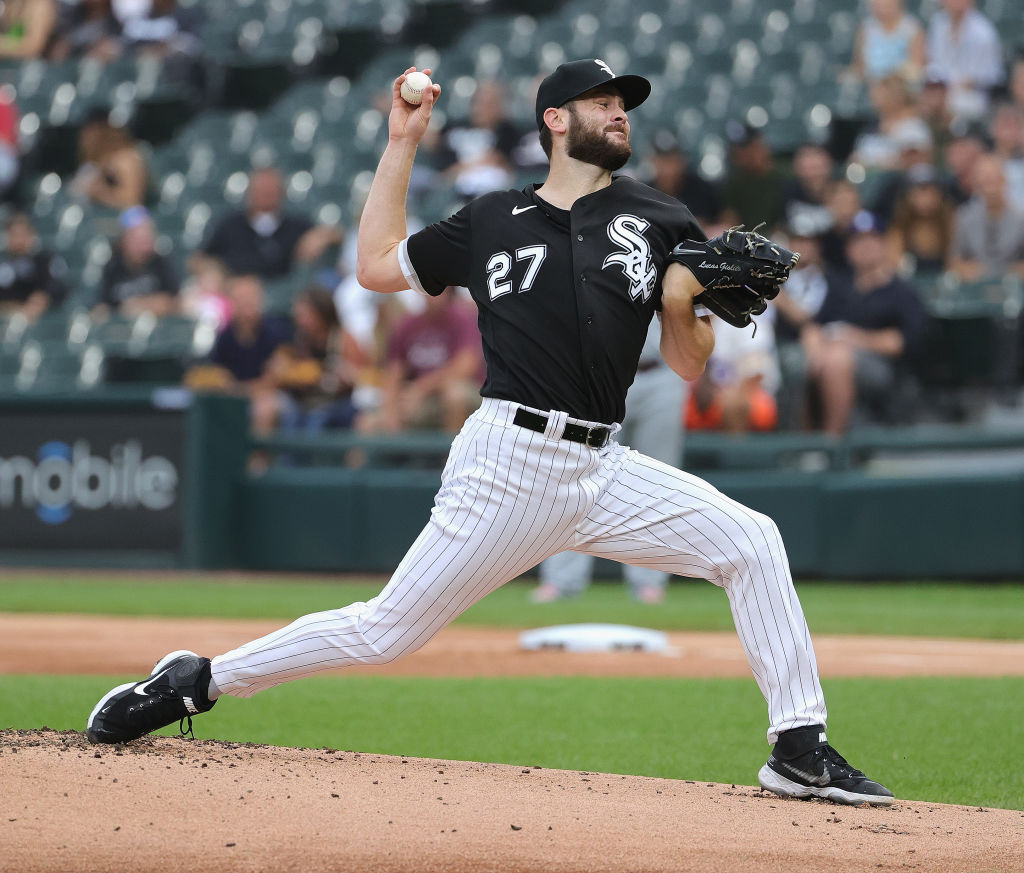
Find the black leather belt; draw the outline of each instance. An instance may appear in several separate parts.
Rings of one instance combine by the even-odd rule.
[[[608,442],[612,433],[612,428],[603,426],[590,428],[572,423],[566,423],[561,438],[597,449],[603,448]],[[529,411],[523,408],[519,408],[514,415],[513,423],[532,431],[543,433],[547,429],[548,420],[546,416]]]

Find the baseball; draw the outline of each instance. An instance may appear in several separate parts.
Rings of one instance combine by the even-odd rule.
[[[410,72],[406,77],[402,84],[400,89],[401,95],[406,102],[413,105],[419,105],[422,101],[424,92],[432,85],[431,79],[425,74],[421,72]]]

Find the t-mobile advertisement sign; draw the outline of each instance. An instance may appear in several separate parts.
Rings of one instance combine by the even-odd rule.
[[[181,544],[181,489],[185,414],[178,412],[123,411],[104,413],[51,412],[0,409],[0,549],[139,550],[177,550]]]

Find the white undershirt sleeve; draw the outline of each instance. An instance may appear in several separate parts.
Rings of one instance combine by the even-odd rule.
[[[402,272],[410,287],[422,294],[428,296],[411,262],[408,252],[408,236],[400,243],[398,251],[399,262]]]

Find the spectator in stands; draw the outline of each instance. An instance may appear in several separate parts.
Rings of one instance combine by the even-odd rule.
[[[849,265],[846,256],[846,243],[852,231],[854,217],[863,209],[858,187],[845,179],[839,179],[830,186],[827,203],[831,217],[831,226],[821,236],[822,257],[826,265],[834,269],[848,269]]]
[[[1005,102],[1000,104],[995,108],[990,124],[990,131],[994,153],[1002,159],[1007,181],[1009,200],[1017,206],[1024,209],[1024,107],[1019,108],[1012,103]]]
[[[861,24],[857,34],[851,71],[857,77],[872,82],[893,75],[898,75],[912,82],[917,81],[922,74],[926,61],[924,32],[918,20],[904,11],[902,0],[871,0],[869,15]]]
[[[361,429],[369,431],[396,431],[406,428],[442,428],[449,432],[458,432],[467,417],[480,403],[479,391],[483,376],[482,349],[475,308],[458,296],[455,288],[448,288],[439,296],[427,298],[425,310],[421,314],[408,316],[398,323],[388,345],[388,361],[381,389],[381,406],[376,412],[367,414],[360,422]]]
[[[19,176],[21,160],[19,146],[19,124],[17,107],[14,102],[13,89],[3,88],[0,91],[0,201],[6,202],[14,199],[16,194],[16,185]]]
[[[652,140],[652,154],[650,160],[652,175],[648,182],[653,187],[683,202],[702,225],[717,223],[722,210],[720,197],[716,187],[702,177],[692,166],[674,134],[666,129],[656,132]]]
[[[181,291],[181,313],[196,320],[215,325],[218,330],[222,330],[230,322],[232,312],[231,301],[227,291],[227,274],[218,262],[210,260],[201,265],[201,269],[187,280]]]
[[[776,351],[780,369],[780,387],[777,393],[779,427],[784,430],[807,429],[810,425],[807,403],[808,389],[807,360],[800,337],[804,327],[813,323],[831,289],[842,288],[849,283],[847,272],[829,266],[823,261],[822,238],[830,223],[819,223],[811,214],[799,214],[787,224],[788,246],[801,254],[800,260],[774,302]]]
[[[872,84],[870,91],[871,101],[878,117],[874,127],[859,135],[854,144],[851,160],[869,169],[884,170],[900,168],[900,154],[908,140],[916,143],[926,138],[930,149],[930,135],[926,123],[918,116],[914,97],[906,81],[900,76],[891,75]]]
[[[145,207],[137,206],[124,211],[119,218],[122,233],[118,244],[104,269],[100,285],[100,301],[97,314],[102,315],[113,309],[127,317],[149,312],[159,317],[176,313],[179,305],[180,280],[177,271],[169,259],[156,251],[156,234],[152,219]]]
[[[952,138],[947,144],[944,155],[945,165],[951,176],[949,187],[950,193],[957,205],[965,204],[975,194],[975,168],[979,159],[987,152],[987,145],[976,129],[970,129],[965,132]]]
[[[979,119],[987,112],[989,92],[1004,81],[1003,55],[998,32],[990,20],[975,8],[974,0],[943,0],[943,9],[935,13],[929,23],[927,50],[928,56],[928,76],[947,83],[949,109],[955,117],[967,120]]]
[[[165,58],[175,55],[199,56],[202,49],[200,30],[203,19],[198,7],[179,8],[176,0],[147,0],[141,3],[115,2],[114,10],[121,26],[124,46],[129,52],[153,54]]]
[[[735,434],[774,430],[778,419],[775,392],[778,388],[779,376],[771,317],[764,315],[755,317],[757,329],[754,335],[731,329],[715,316],[716,336],[715,348],[701,377],[692,384],[685,409],[685,421],[687,430],[719,430]]]
[[[1003,161],[998,155],[988,154],[980,158],[975,167],[975,196],[957,210],[955,231],[950,267],[963,280],[975,280],[987,277],[999,277],[1011,272],[1024,277],[1024,208],[1009,201]]]
[[[230,322],[219,334],[205,364],[192,369],[187,375],[186,384],[196,390],[216,390],[248,396],[258,392],[265,383],[265,370],[274,353],[289,337],[283,323],[266,315],[263,287],[258,276],[235,276],[227,281],[227,293],[231,302],[232,314]]]
[[[902,366],[914,358],[923,339],[926,325],[925,311],[913,286],[897,276],[886,243],[883,224],[876,215],[862,211],[855,217],[852,234],[847,242],[847,252],[853,273],[852,289],[832,285],[814,320],[802,328],[801,337],[807,358],[810,382],[817,387],[825,432],[839,436],[847,431],[857,405],[884,411],[894,395]]]
[[[782,217],[784,173],[774,165],[770,146],[757,129],[739,122],[732,121],[727,124],[726,132],[730,143],[728,172],[723,193],[724,219],[727,226],[739,224],[752,228],[764,222],[767,226],[766,231],[770,233]]]
[[[352,391],[357,382],[360,367],[366,364],[359,347],[343,328],[330,292],[313,285],[296,296],[292,311],[294,334],[292,341],[277,348],[266,368],[267,380],[277,392],[277,410],[268,405],[263,414],[276,414],[277,422],[287,431],[314,431],[352,427],[357,411],[352,398]],[[269,420],[258,424],[261,430],[272,430],[276,422]]]
[[[819,226],[831,224],[831,218],[827,203],[832,181],[833,160],[826,148],[814,143],[803,143],[796,151],[793,161],[793,177],[787,181],[784,194],[784,215],[787,223],[809,223]]]
[[[62,301],[66,293],[63,277],[67,269],[62,260],[40,248],[38,238],[28,216],[17,211],[7,219],[4,249],[0,256],[0,314],[7,316],[19,313],[32,322],[49,308]]]
[[[55,0],[6,0],[0,11],[0,59],[28,59],[45,57],[51,43],[57,23],[58,11]]]
[[[952,135],[951,126],[953,121],[953,117],[948,108],[947,89],[944,82],[933,77],[927,77],[917,94],[917,114],[927,125],[935,148],[940,151],[944,150]]]
[[[885,222],[891,221],[896,205],[909,185],[909,175],[912,171],[927,172],[934,171],[934,152],[932,139],[927,125],[921,119],[914,119],[900,126],[893,141],[898,150],[895,164],[883,178],[872,202],[868,205],[871,210],[882,217]]]
[[[111,0],[79,0],[63,17],[56,36],[54,46],[50,54],[51,59],[59,61],[69,58],[90,57],[106,62],[116,59],[121,54],[120,35],[120,24],[112,12]]]
[[[79,133],[79,147],[80,165],[71,183],[71,189],[78,197],[98,205],[123,210],[143,203],[147,186],[147,172],[145,162],[131,134],[124,128],[110,124],[106,110],[98,108],[89,113]]]
[[[283,208],[284,189],[280,173],[275,168],[254,169],[250,175],[245,209],[229,213],[217,224],[199,252],[189,261],[192,272],[201,269],[203,258],[216,258],[232,274],[251,274],[270,279],[286,276],[296,265],[316,262],[330,246],[340,244],[341,236],[336,227],[316,226],[305,217],[285,212]]]
[[[936,170],[929,165],[919,164],[907,172],[907,184],[896,204],[888,233],[892,259],[905,273],[934,274],[942,272],[946,267],[953,240],[955,205],[943,186]]]
[[[468,119],[452,121],[443,131],[440,144],[439,167],[460,196],[470,198],[490,191],[509,187],[514,180],[512,169],[512,154],[521,139],[521,130],[505,116],[505,99],[500,84],[492,81],[484,81],[479,83],[473,96]]]
[[[1010,77],[1009,86],[1009,96],[1014,105],[1022,112],[1024,112],[1024,50],[1022,50],[1013,61]]]

